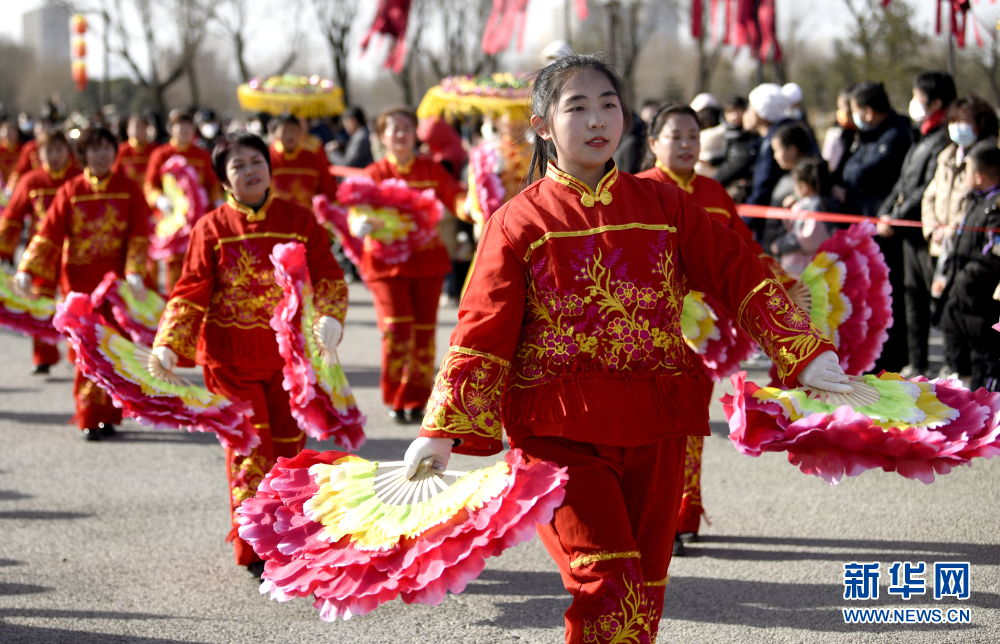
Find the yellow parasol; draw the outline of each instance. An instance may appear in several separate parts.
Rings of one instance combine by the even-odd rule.
[[[256,78],[238,87],[238,95],[240,107],[245,110],[279,115],[289,113],[301,118],[313,118],[339,115],[345,111],[341,88],[334,86],[333,80],[323,79],[316,75],[308,77],[288,74],[280,76],[274,76],[263,80]]]
[[[459,115],[470,115],[477,112],[492,115],[507,113],[526,119],[530,116],[530,101],[532,80],[525,74],[498,73],[490,76],[451,76],[443,79],[440,85],[430,88],[417,109],[417,117],[422,118],[445,115],[449,119]]]

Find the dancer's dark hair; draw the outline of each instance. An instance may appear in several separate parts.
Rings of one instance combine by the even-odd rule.
[[[640,170],[646,170],[652,168],[656,162],[656,158],[649,144],[649,139],[657,139],[671,116],[680,115],[691,117],[700,128],[701,126],[696,112],[689,105],[679,103],[671,102],[662,106],[656,113],[651,121],[649,129],[643,159],[640,165]]]

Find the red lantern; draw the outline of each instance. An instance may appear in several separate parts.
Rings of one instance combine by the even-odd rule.
[[[86,89],[88,82],[86,63],[82,61],[74,61],[72,64],[72,78],[78,90],[82,92]]]
[[[73,45],[72,52],[74,58],[83,59],[86,55],[86,41],[82,38],[77,38],[73,40]]]
[[[88,26],[86,19],[82,14],[75,14],[71,20],[71,24],[72,32],[81,35],[85,34],[87,32]]]

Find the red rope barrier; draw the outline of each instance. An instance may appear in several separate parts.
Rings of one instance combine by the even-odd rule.
[[[870,220],[873,224],[886,223],[895,227],[914,227],[921,228],[925,225],[919,221],[892,219],[885,220],[875,217],[834,213],[804,211],[792,213],[791,209],[747,204],[737,204],[737,213],[743,217],[792,220],[807,217],[820,221],[835,223],[857,223]],[[994,228],[970,227],[963,230],[971,231],[1000,233],[1000,229]],[[956,225],[939,224],[930,227],[957,230],[960,226]]]

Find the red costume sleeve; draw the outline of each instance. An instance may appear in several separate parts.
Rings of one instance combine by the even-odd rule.
[[[193,364],[196,356],[197,344],[203,321],[209,306],[214,289],[215,276],[214,269],[216,260],[214,247],[217,241],[209,228],[207,219],[202,219],[193,227],[181,274],[172,292],[166,307],[154,341],[154,347],[168,346],[189,365]]]
[[[777,366],[779,377],[787,386],[798,386],[797,375],[817,355],[827,350],[836,351],[832,342],[813,325],[807,313],[792,302],[782,286],[748,246],[739,237],[688,199],[682,199],[677,221],[681,268],[691,288],[708,293],[720,301],[734,313],[737,321],[761,346]]]
[[[459,324],[451,338],[451,345],[442,363],[421,429],[420,436],[456,438],[462,441],[454,450],[459,453],[482,455],[495,454],[502,449],[500,408],[513,357],[518,345],[526,299],[525,266],[501,226],[491,219],[484,229],[473,273],[461,307]]]
[[[20,181],[14,190],[12,197],[0,220],[0,259],[11,261],[15,250],[21,239],[25,217],[30,214],[32,206],[29,197],[29,187],[25,181]]]
[[[21,259],[19,270],[28,272],[34,276],[48,282],[54,282],[58,276],[63,245],[67,232],[67,221],[72,212],[72,206],[65,186],[58,192],[37,233],[31,241]]]
[[[128,179],[129,205],[129,236],[126,255],[125,274],[132,273],[145,276],[150,242],[149,237],[151,231],[149,229],[150,211],[143,196],[141,189],[132,181]]]
[[[315,306],[318,315],[334,317],[343,324],[346,315],[348,300],[348,291],[343,272],[330,250],[329,239],[324,229],[310,218],[310,222],[307,228],[307,261],[313,285]]]
[[[464,204],[466,193],[452,175],[440,164],[435,162],[433,165],[434,169],[433,174],[434,179],[438,182],[435,191],[438,197],[446,208],[456,215],[464,219]]]
[[[162,193],[162,181],[160,175],[160,170],[167,158],[165,145],[155,150],[151,154],[149,163],[146,170],[145,180],[143,186],[143,191],[148,204],[151,206],[155,205],[156,200]]]

